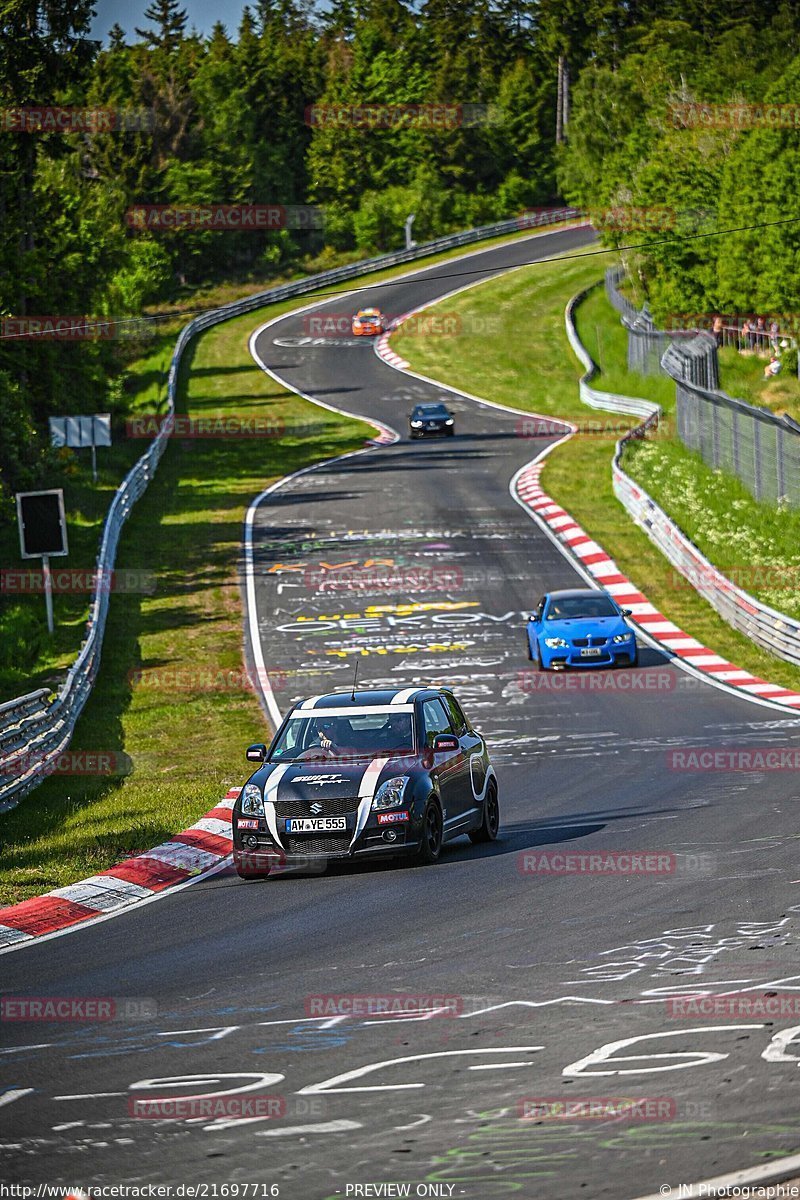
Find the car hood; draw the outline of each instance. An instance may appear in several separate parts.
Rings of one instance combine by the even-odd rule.
[[[252,781],[264,788],[267,800],[280,801],[289,799],[322,800],[356,796],[370,790],[370,794],[382,783],[394,776],[407,773],[420,763],[417,756],[390,757],[382,756],[333,762],[321,761],[309,761],[298,763],[267,763],[252,776]]]
[[[542,623],[544,636],[558,636],[569,640],[579,637],[610,637],[623,632],[630,632],[621,616],[603,618],[586,618],[547,620]]]

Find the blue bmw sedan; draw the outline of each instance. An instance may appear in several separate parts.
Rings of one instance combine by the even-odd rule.
[[[630,611],[621,609],[607,592],[590,589],[572,589],[556,591],[546,594],[530,617],[527,625],[528,657],[536,663],[541,671],[578,667],[629,665],[634,667],[638,660],[635,634],[625,621]]]

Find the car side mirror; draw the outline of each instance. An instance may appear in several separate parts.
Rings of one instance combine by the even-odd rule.
[[[246,757],[248,761],[262,763],[266,760],[267,748],[264,743],[250,745],[246,751]]]
[[[449,734],[439,734],[434,737],[433,748],[434,753],[451,752],[460,750],[460,742],[456,736]]]
[[[627,609],[622,609],[622,614],[627,617],[632,615],[632,610],[625,608]]]
[[[532,622],[537,622],[538,618],[536,613],[530,613],[528,619],[528,620]]]

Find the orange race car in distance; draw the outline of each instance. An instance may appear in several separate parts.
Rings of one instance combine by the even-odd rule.
[[[357,312],[352,319],[352,332],[354,336],[377,336],[386,331],[388,322],[379,309],[375,308],[367,308]]]

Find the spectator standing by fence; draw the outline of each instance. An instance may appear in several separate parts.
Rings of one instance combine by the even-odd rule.
[[[721,315],[717,314],[714,318],[712,328],[712,330],[717,346],[721,347],[723,343],[723,335],[724,323]]]

